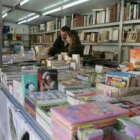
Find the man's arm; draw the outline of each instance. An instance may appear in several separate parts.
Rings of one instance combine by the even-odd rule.
[[[58,53],[60,53],[60,47],[62,43],[61,42],[61,36],[57,37],[57,38],[54,43],[53,46],[49,49],[48,54],[49,56],[53,56]]]

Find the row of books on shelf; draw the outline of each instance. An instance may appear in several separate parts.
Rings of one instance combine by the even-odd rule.
[[[106,42],[110,43],[108,42],[118,42],[119,40],[119,29],[112,29],[114,28],[106,30],[90,31],[82,31],[78,32],[78,36],[79,36],[81,42],[84,43],[96,43],[100,42],[101,43]],[[129,28],[131,29],[123,29],[122,34],[122,42],[127,42],[131,43],[140,42],[140,30],[138,29],[133,29]],[[38,35],[31,36],[31,43],[41,43],[54,42],[56,39],[57,33],[52,33],[48,34]],[[10,39],[16,40],[15,36],[16,36],[18,40],[21,39],[21,35],[11,35],[11,37],[9,34],[9,39],[12,38]],[[7,37],[6,35],[5,39]]]
[[[31,36],[31,41],[32,45],[34,43],[46,43],[50,42],[52,43],[56,40],[57,36],[57,33],[52,33],[54,34],[46,34],[34,36]]]
[[[92,31],[81,31],[78,33],[79,37],[82,42],[92,42],[90,43],[95,42],[115,42],[119,41],[119,29],[115,29],[111,28],[113,29],[99,30],[94,32]],[[123,29],[122,34],[122,42],[127,42],[131,43],[140,42],[140,30],[136,28],[134,29],[128,28],[130,29]]]
[[[22,39],[22,35],[20,34],[4,34],[4,40],[6,41],[10,40],[8,41],[21,41]]]
[[[44,32],[51,31],[57,30],[56,29],[56,21],[48,21],[50,22],[40,24],[39,26],[31,26],[30,28],[30,32],[31,34]]]
[[[123,18],[124,22],[126,20],[131,20],[140,19],[140,4],[135,2],[126,2],[124,5]]]
[[[102,30],[94,32],[93,31],[89,32],[86,32],[82,31],[78,33],[79,37],[82,42],[115,42],[119,40],[119,30],[117,29],[111,29],[107,30]]]
[[[120,3],[116,3],[116,4],[111,7],[112,8],[107,7],[106,9],[98,9],[100,10],[93,9],[93,12],[91,14],[83,15],[78,15],[74,14],[73,17],[73,27],[85,26],[97,24],[101,24],[113,22],[116,22],[120,20]]]

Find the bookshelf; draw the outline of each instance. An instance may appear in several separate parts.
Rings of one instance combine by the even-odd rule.
[[[65,16],[62,18],[57,18],[54,20],[35,27],[31,27],[31,28],[35,28],[36,32],[31,32],[30,34],[31,38],[33,36],[37,36],[55,34],[55,37],[53,41],[49,41],[41,42],[43,41],[31,43],[33,45],[53,45],[53,42],[58,35],[60,29],[63,25],[67,25],[71,27],[72,30],[76,30],[78,33],[83,32],[83,36],[81,42],[85,47],[85,48],[90,46],[92,49],[92,46],[98,46],[99,48],[103,48],[103,52],[111,50],[112,54],[115,46],[115,52],[117,49],[117,56],[118,54],[117,62],[118,64],[122,62],[123,60],[122,58],[124,49],[125,47],[128,53],[130,47],[138,47],[140,46],[140,42],[127,42],[123,40],[123,30],[129,26],[129,28],[133,29],[140,24],[140,12],[139,3],[138,5],[136,0],[135,3],[130,0],[130,1],[123,0],[119,0],[119,1],[110,7],[105,8],[101,10],[96,10],[89,13],[83,14],[73,14],[70,16]],[[84,40],[85,36],[84,34],[97,32],[99,33],[103,31],[112,30],[118,30],[117,35],[116,33],[117,38],[115,41],[110,39],[104,40],[95,41],[87,40],[89,39]],[[108,36],[108,35],[112,33],[108,32],[104,37]],[[52,25],[51,24],[54,26],[50,28],[46,26]],[[130,18],[130,13],[132,17],[135,16],[133,17],[135,18]],[[134,10],[130,9],[132,6]],[[139,8],[139,17],[138,14],[138,10]],[[125,15],[127,12],[127,16]],[[128,13],[129,10],[129,15]],[[94,16],[96,15],[97,17]],[[108,47],[107,49],[105,48]]]
[[[29,38],[29,34],[25,34],[11,33],[5,33],[3,34],[4,42],[4,48],[8,48],[12,46],[10,45],[14,45],[18,44],[23,45],[25,48],[29,48],[29,44],[30,40]]]
[[[139,27],[140,23],[140,2],[138,0],[134,1],[130,0],[123,0],[123,7],[124,9],[122,17],[123,17],[122,20],[122,30],[126,30],[127,31],[125,36],[126,36],[125,42],[124,40],[122,40],[121,45],[121,47],[125,54],[124,59],[125,60],[129,61],[129,50],[132,48],[139,48],[140,44],[140,25]]]

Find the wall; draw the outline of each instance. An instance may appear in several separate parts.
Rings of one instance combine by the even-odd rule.
[[[25,34],[29,34],[29,25],[21,25],[10,23],[4,22],[5,27],[6,26],[11,26],[9,27],[14,29],[14,32],[12,33]]]

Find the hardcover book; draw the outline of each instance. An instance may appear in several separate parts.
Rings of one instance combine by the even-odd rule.
[[[94,89],[77,89],[73,90],[66,90],[66,94],[69,96],[75,97],[84,96],[97,95],[97,93],[95,93]]]
[[[58,71],[55,69],[40,68],[38,71],[38,76],[39,90],[41,91],[56,90],[58,89]]]
[[[37,78],[37,74],[24,74],[26,75],[22,75],[22,83],[23,87],[22,85],[23,89],[23,93],[25,94],[39,90],[38,89],[38,83]]]
[[[96,121],[105,119],[115,117],[122,115],[128,114],[129,111],[125,109],[123,109],[117,106],[104,102],[93,102],[95,103],[90,103],[79,105],[72,105],[63,107],[59,107],[51,108],[51,113],[58,119],[62,121],[65,125],[72,126],[74,125],[83,123],[92,121]]]
[[[51,124],[51,114],[50,110],[52,107],[61,106],[65,106],[69,104],[65,101],[64,102],[60,102],[50,103],[51,104],[47,103],[49,104],[45,103],[47,104],[37,106],[37,110],[36,110],[39,115],[46,121],[50,124]]]
[[[62,101],[66,101],[64,94],[61,92],[56,90],[53,90],[49,91],[37,92],[33,92],[28,95],[28,99],[29,98],[34,102],[39,105],[45,104],[48,103],[60,102],[60,101],[64,102]]]
[[[63,92],[65,92],[66,89],[74,89],[83,88],[84,86],[85,85],[81,82],[75,79],[70,79],[72,80],[60,80],[59,82],[58,89]]]
[[[140,69],[140,49],[130,49],[130,65],[129,66],[130,70],[135,70],[139,71]]]

